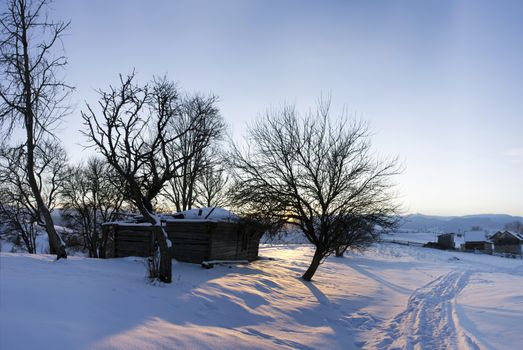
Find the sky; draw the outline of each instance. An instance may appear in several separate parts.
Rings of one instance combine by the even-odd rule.
[[[66,73],[68,82],[76,86],[72,100],[77,107],[62,125],[61,138],[75,162],[88,156],[81,146],[85,141],[78,130],[82,127],[79,115],[86,102],[95,104],[97,96],[94,90],[116,83],[119,74],[137,70],[139,79],[146,81],[157,75],[166,74],[187,92],[212,93],[220,97],[219,106],[234,138],[242,138],[248,124],[269,108],[276,108],[289,103],[304,111],[314,106],[320,96],[331,96],[334,119],[346,108],[349,113],[370,123],[374,148],[381,156],[398,155],[405,169],[396,179],[404,211],[438,215],[457,215],[487,213],[503,213],[523,216],[523,52],[523,1],[449,0],[403,0],[391,1],[205,0],[175,1],[55,0],[51,16],[71,21],[71,27],[63,42],[69,61]]]

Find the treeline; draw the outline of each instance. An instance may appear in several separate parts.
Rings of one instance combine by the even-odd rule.
[[[157,249],[149,267],[151,277],[167,283],[171,281],[172,267],[169,251],[171,245],[157,214],[163,210],[185,210],[195,206],[227,206],[272,232],[277,232],[285,225],[297,226],[316,248],[310,267],[302,277],[309,281],[323,260],[334,253],[341,257],[346,249],[363,249],[376,240],[380,231],[395,226],[398,210],[394,198],[392,177],[400,171],[395,158],[387,159],[376,156],[371,146],[367,125],[344,114],[332,119],[329,101],[319,102],[316,109],[302,116],[291,105],[271,112],[260,118],[249,128],[244,147],[224,140],[226,125],[219,111],[217,96],[184,93],[167,77],[154,77],[148,83],[138,84],[135,72],[120,75],[117,84],[98,89],[98,101],[90,101],[79,109],[84,126],[81,131],[94,156],[81,164],[71,165],[59,141],[58,125],[63,118],[73,112],[67,103],[73,88],[62,79],[67,60],[57,44],[69,26],[67,22],[51,22],[47,16],[48,4],[46,0],[7,0],[7,11],[0,16],[0,118],[3,140],[0,152],[0,216],[11,232],[15,232],[30,252],[35,252],[37,230],[42,228],[47,233],[51,252],[59,259],[67,257],[66,244],[56,230],[51,213],[54,208],[62,208],[69,225],[82,236],[81,243],[92,257],[100,257],[103,244],[100,232],[102,222],[114,220],[125,212],[137,212],[152,225]],[[10,137],[15,130],[24,130],[23,140],[18,143]]]
[[[226,125],[217,107],[217,98],[213,96],[192,95],[179,91],[175,84],[166,78],[156,79],[142,86],[133,85],[134,74],[120,81],[122,85],[107,92],[99,91],[100,116],[89,104],[82,113],[86,127],[84,134],[89,138],[96,134],[100,142],[106,142],[105,138],[114,136],[114,140],[107,140],[107,147],[102,154],[92,156],[81,164],[70,164],[66,150],[58,143],[59,135],[51,132],[40,142],[36,143],[34,155],[34,169],[39,191],[49,211],[59,208],[67,228],[79,234],[62,235],[67,246],[84,248],[91,257],[99,257],[104,246],[101,236],[101,223],[109,221],[114,221],[139,210],[132,200],[132,190],[122,174],[134,172],[134,180],[150,202],[148,206],[164,212],[180,211],[203,206],[223,206],[227,204],[227,185],[230,177],[223,166],[224,140]],[[46,228],[29,183],[26,145],[4,145],[0,150],[0,219],[4,224],[4,236],[15,242],[23,244],[29,253],[36,253],[36,238],[38,231]],[[133,117],[126,114],[133,108]],[[111,150],[113,143],[118,146]]]

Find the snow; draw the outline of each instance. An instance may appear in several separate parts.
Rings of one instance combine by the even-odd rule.
[[[166,231],[163,227],[160,216],[156,214],[153,214],[151,215],[155,222],[155,225],[161,229],[167,246],[167,248],[172,248],[172,242],[168,235]]]
[[[103,260],[73,257],[56,261],[53,256],[0,253],[0,349],[318,349],[515,349],[523,340],[523,260],[384,243],[378,243],[363,253],[352,253],[343,258],[329,258],[318,270],[311,284],[298,278],[307,268],[313,252],[311,246],[301,245],[262,246],[260,250],[261,260],[248,264],[217,265],[212,269],[202,269],[200,265],[173,262],[173,284],[147,284],[145,261],[139,257]]]
[[[521,344],[523,337],[522,333],[523,329],[522,321],[523,315],[522,307],[523,301],[522,285],[513,283],[515,279],[511,275],[488,272],[480,272],[469,277],[467,288],[457,298],[456,309],[460,316],[461,325],[471,334],[475,336],[478,342],[484,344],[486,348],[497,349],[507,348],[508,342],[512,340],[513,344]],[[499,286],[503,286],[501,294],[492,291]]]
[[[464,234],[459,234],[461,235],[455,234],[454,237],[454,248],[457,249],[461,249],[462,245],[465,243],[465,239]]]
[[[464,234],[464,238],[465,242],[479,242],[486,241],[488,238],[488,236],[486,232],[482,231],[466,231]]]
[[[395,232],[388,234],[383,234],[381,239],[388,240],[400,240],[419,243],[437,242],[438,233],[428,232],[410,232]]]
[[[207,207],[203,208],[196,208],[180,212],[176,214],[184,214],[184,219],[179,220],[200,220],[223,221],[236,221],[239,217],[235,214],[228,210],[224,208],[218,207]],[[176,219],[169,219],[169,221],[178,220]]]

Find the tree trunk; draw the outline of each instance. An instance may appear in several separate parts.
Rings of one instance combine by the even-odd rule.
[[[109,234],[108,229],[109,231],[109,226],[102,226],[101,231],[101,236],[102,234],[101,241],[101,245],[100,245],[98,254],[99,258],[105,259],[107,256],[106,254],[107,250],[107,246],[109,238]]]
[[[146,198],[141,198],[141,204],[138,208],[144,217],[152,224],[156,242],[158,243],[160,251],[160,258],[158,276],[153,276],[165,283],[171,283],[172,279],[172,260],[167,241],[167,235],[163,228],[157,215],[153,209],[152,202]]]
[[[160,250],[160,258],[158,276],[157,276],[160,281],[166,283],[171,283],[172,279],[172,260],[170,252],[167,243],[164,230],[161,226],[157,226],[153,228],[155,234],[155,238],[158,243]]]
[[[340,247],[337,247],[335,253],[335,257],[343,257],[343,253]]]
[[[302,277],[305,281],[311,281],[312,278],[315,273],[321,262],[321,261],[325,255],[324,252],[317,248],[316,249],[313,258],[309,267]]]
[[[27,146],[27,173],[29,185],[34,196],[41,216],[39,219],[43,219],[48,236],[51,254],[56,254],[58,259],[63,258],[67,258],[67,254],[65,250],[65,247],[62,243],[57,233],[49,210],[45,204],[40,192],[37,181],[34,174],[34,150],[35,146],[33,142],[33,121],[31,117],[26,116]]]
[[[93,221],[92,226],[93,224],[93,238],[92,236],[93,244],[93,252],[94,256],[92,257],[98,258],[98,250],[100,243],[100,238],[98,232],[97,215],[97,203],[96,201],[97,195],[96,191],[92,191],[93,201]]]
[[[65,247],[62,243],[55,229],[53,221],[49,210],[45,204],[40,191],[35,175],[34,155],[35,143],[34,127],[35,121],[32,90],[31,81],[32,83],[30,66],[29,49],[25,12],[21,14],[22,29],[23,27],[21,40],[23,47],[23,68],[22,68],[24,83],[24,96],[25,103],[24,118],[27,140],[26,139],[27,157],[27,172],[29,184],[36,201],[41,217],[44,221],[49,240],[50,250],[57,254],[57,259],[63,258],[67,258]]]
[[[340,246],[342,247],[337,247],[336,249],[335,256],[338,257],[343,257],[344,255],[344,254],[348,248],[348,246]]]

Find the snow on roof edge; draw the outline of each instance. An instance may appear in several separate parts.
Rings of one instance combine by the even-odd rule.
[[[204,208],[196,208],[171,214],[165,214],[159,215],[161,222],[167,223],[168,222],[234,222],[239,221],[240,217],[227,209],[219,207],[206,207]],[[126,221],[115,221],[103,223],[102,225],[107,225],[116,224],[130,226],[150,226],[151,224],[146,222],[144,223],[135,223]],[[183,218],[175,217],[183,214]]]

